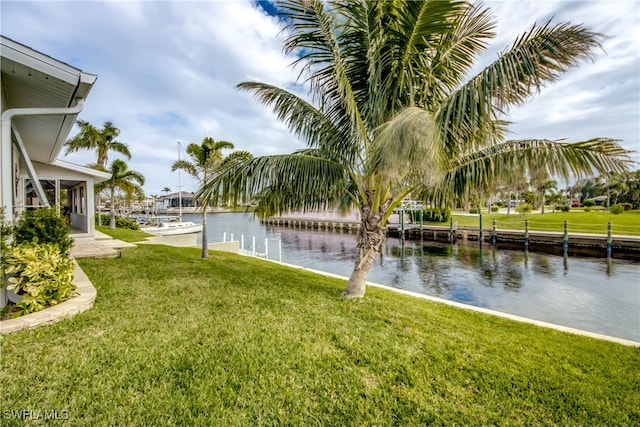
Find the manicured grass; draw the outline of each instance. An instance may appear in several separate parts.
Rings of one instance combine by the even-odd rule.
[[[112,230],[107,226],[96,226],[96,230],[101,232],[116,239],[121,240],[127,242],[137,242],[146,240],[149,237],[153,237],[153,235],[137,230],[133,230],[121,228],[117,228]]]
[[[614,235],[640,236],[640,210],[627,211],[621,214],[615,215],[605,211],[596,211],[588,212],[572,210],[568,212],[547,212],[543,214],[530,214],[525,217],[514,213],[509,215],[500,213],[482,213],[483,228],[491,228],[493,219],[497,219],[497,229],[525,230],[525,219],[529,219],[529,231],[546,231],[563,232],[563,221],[567,220],[569,233],[607,234],[607,222],[612,222],[612,230]],[[452,220],[461,226],[479,227],[479,220],[477,215],[454,215]],[[432,225],[450,225],[441,223],[428,223]]]
[[[212,252],[208,260],[199,259],[199,249],[143,245],[125,250],[122,259],[78,259],[99,292],[94,308],[64,322],[3,337],[0,382],[2,410],[34,409],[68,411],[67,426],[213,425],[234,426],[274,425],[363,426],[400,425],[637,425],[640,421],[640,349],[522,324],[370,287],[364,300],[345,300],[339,297],[344,282],[248,257]],[[2,420],[8,425],[24,425],[16,420]]]

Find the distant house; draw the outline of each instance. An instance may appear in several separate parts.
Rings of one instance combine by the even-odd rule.
[[[87,73],[8,38],[0,36],[1,94],[0,99],[2,115],[0,149],[0,206],[5,207],[5,219],[12,220],[19,217],[20,213],[26,209],[54,206],[68,215],[74,237],[94,235],[94,185],[109,178],[109,174],[63,161],[57,159],[97,77]]]
[[[198,207],[197,199],[193,193],[182,191],[184,192],[178,193],[173,193],[162,197],[156,198],[156,210],[165,210],[179,207],[181,202],[183,207]]]

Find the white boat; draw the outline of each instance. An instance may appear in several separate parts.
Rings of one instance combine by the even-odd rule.
[[[141,231],[160,236],[171,235],[177,235],[198,233],[202,232],[202,224],[189,221],[177,221],[173,222],[167,222],[161,223],[156,226],[146,227],[141,228]]]
[[[203,226],[201,224],[190,221],[182,221],[182,194],[180,178],[180,169],[178,169],[178,182],[179,204],[179,212],[178,221],[161,222],[156,226],[146,227],[142,227],[141,231],[160,236],[175,235],[193,234],[202,232]],[[181,146],[179,141],[178,143],[179,147],[178,156],[178,160],[180,160],[180,154]]]

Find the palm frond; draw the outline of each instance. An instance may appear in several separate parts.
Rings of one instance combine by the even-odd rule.
[[[417,107],[406,107],[390,121],[377,130],[375,147],[370,156],[371,161],[368,170],[372,173],[385,175],[389,182],[397,186],[403,182],[407,176],[418,175],[425,181],[434,182],[439,179],[443,171],[441,167],[444,162],[442,146],[438,125],[432,114],[425,110]]]
[[[260,102],[271,107],[278,119],[285,123],[292,132],[308,143],[308,147],[332,152],[334,158],[341,158],[350,164],[357,157],[360,147],[353,144],[353,139],[349,137],[348,128],[345,132],[344,127],[338,127],[321,111],[311,104],[296,95],[278,87],[262,83],[252,82],[242,82],[237,87],[242,90],[252,92]]]
[[[465,156],[450,161],[448,169],[439,188],[422,187],[422,195],[433,200],[441,201],[447,198],[461,199],[475,191],[484,192],[490,191],[493,183],[500,180],[508,181],[513,174],[528,171],[544,172],[550,176],[557,176],[567,179],[571,176],[582,177],[599,173],[620,173],[626,171],[632,163],[630,156],[631,152],[621,147],[617,140],[606,138],[595,138],[585,141],[571,143],[540,139],[514,140],[470,152]]]
[[[323,106],[340,105],[340,114],[344,115],[349,118],[351,137],[360,139],[362,143],[366,145],[368,141],[368,133],[350,80],[347,71],[350,65],[349,59],[344,56],[341,48],[340,35],[342,30],[340,17],[332,9],[333,5],[319,0],[310,0],[306,1],[286,1],[278,4],[284,10],[289,23],[286,29],[290,32],[284,44],[284,54],[298,53],[298,57],[292,65],[296,66],[302,64],[301,74],[308,74],[306,81],[310,84],[313,100]],[[359,4],[353,3],[353,8],[357,8]]]
[[[549,22],[541,26],[534,25],[531,30],[520,36],[509,50],[505,52],[493,63],[449,96],[438,111],[439,122],[445,139],[460,141],[473,140],[486,125],[487,121],[495,120],[498,114],[510,106],[521,104],[535,93],[546,83],[556,80],[560,74],[577,65],[580,60],[590,57],[592,50],[600,45],[601,35],[592,31],[581,25],[572,25],[565,23],[553,25]]]
[[[302,153],[259,157],[231,164],[203,185],[197,196],[203,198],[204,202],[214,205],[221,200],[234,204],[250,202],[255,197],[258,202],[258,211],[268,214],[285,212],[291,210],[301,210],[322,209],[336,206],[342,195],[347,178],[344,168],[334,161],[314,155],[310,151]]]

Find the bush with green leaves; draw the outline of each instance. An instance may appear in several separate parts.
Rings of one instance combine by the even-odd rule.
[[[12,223],[6,221],[4,211],[4,207],[1,207],[0,210],[0,281],[2,280],[2,276],[4,272],[5,266],[5,261],[9,253],[9,240],[14,232],[14,228]],[[0,282],[0,287],[5,283]]]
[[[625,210],[624,206],[621,205],[621,204],[617,204],[610,207],[610,213],[617,215],[623,213]]]
[[[409,210],[407,211],[412,222],[419,223],[421,219],[425,222],[448,222],[450,218],[451,214],[450,209],[423,209],[422,212],[422,219],[420,216],[420,210]]]
[[[74,266],[72,260],[62,251],[58,245],[51,243],[22,243],[12,248],[6,261],[6,273],[8,277],[8,289],[22,296],[22,300],[15,305],[20,309],[20,314],[27,314],[32,312],[39,311],[68,299],[76,294],[76,287],[73,283],[73,276]]]
[[[119,228],[135,230],[139,230],[140,228],[136,221],[128,218],[116,217],[116,228]],[[102,214],[99,218],[97,213],[96,216],[96,225],[109,225],[110,221],[110,214]],[[100,219],[102,221],[97,221]]]
[[[568,204],[563,204],[559,206],[558,209],[559,210],[563,212],[569,212],[571,208]]]
[[[492,205],[491,208],[491,212],[495,212],[494,213],[499,211],[500,206],[496,205]]]
[[[528,203],[520,203],[516,208],[516,212],[517,212],[523,216],[525,216],[530,213],[531,213],[532,209],[532,206]]]
[[[139,230],[140,228],[137,222],[131,219],[127,218],[116,217],[116,227],[119,228],[134,230]]]
[[[588,200],[584,200],[582,204],[583,207],[588,208],[596,206],[596,202],[592,199],[586,199]]]
[[[622,206],[625,211],[628,211],[632,209],[633,207],[634,206],[630,203],[621,203],[618,205]]]
[[[472,214],[478,214],[480,213],[480,209],[477,207],[474,206],[469,208],[469,213]]]
[[[42,208],[34,210],[28,210],[23,213],[18,221],[15,230],[15,243],[20,244],[26,242],[50,243],[58,246],[64,255],[71,248],[73,241],[69,235],[70,229],[63,219],[58,213],[55,208]]]

